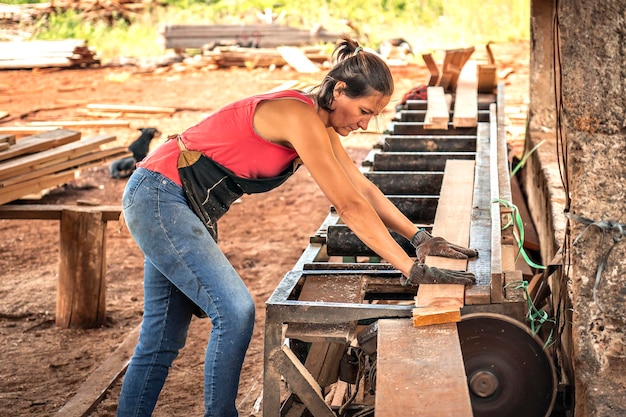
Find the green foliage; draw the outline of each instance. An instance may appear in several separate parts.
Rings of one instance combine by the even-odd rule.
[[[143,15],[131,19],[113,18],[112,23],[85,21],[80,14],[71,11],[59,12],[38,23],[33,37],[40,39],[56,39],[75,38],[84,39],[99,52],[104,60],[120,55],[141,56],[152,56],[164,53],[159,37],[159,31],[163,24],[234,24],[257,23],[257,13],[263,13],[266,8],[270,8],[274,14],[283,16],[279,23],[308,29],[321,25],[329,31],[353,33],[366,46],[376,48],[383,40],[395,37],[403,37],[411,43],[417,53],[472,46],[478,48],[490,41],[503,42],[529,39],[530,23],[530,0],[361,0],[357,2],[352,0],[165,0],[164,6],[155,6]],[[17,3],[27,0],[2,0]],[[354,30],[348,29],[347,21]]]

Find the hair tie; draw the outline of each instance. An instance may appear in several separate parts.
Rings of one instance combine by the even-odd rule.
[[[353,56],[355,56],[364,49],[360,46],[358,46],[355,50]]]

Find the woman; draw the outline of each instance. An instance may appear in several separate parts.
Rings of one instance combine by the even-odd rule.
[[[359,128],[366,129],[371,119],[381,113],[390,100],[393,90],[392,76],[384,61],[374,54],[365,51],[353,40],[344,37],[335,50],[337,63],[311,96],[297,91],[284,91],[249,97],[230,104],[163,144],[144,160],[130,179],[123,196],[124,215],[129,229],[145,256],[144,285],[144,314],[139,341],[124,380],[119,402],[118,416],[146,416],[152,413],[170,366],[185,342],[192,314],[211,317],[212,329],[206,351],[204,384],[205,416],[237,417],[235,402],[242,364],[252,334],[255,312],[252,298],[243,282],[217,246],[217,221],[235,199],[244,193],[265,191],[283,183],[301,160],[343,220],[364,243],[406,276],[406,283],[449,282],[469,285],[476,281],[471,273],[428,268],[421,263],[426,254],[465,258],[478,255],[473,250],[452,245],[417,228],[370,182],[362,175],[342,146],[340,138]],[[408,238],[418,249],[418,261],[409,257],[390,235],[389,228]],[[201,176],[188,171],[199,156],[203,169]]]

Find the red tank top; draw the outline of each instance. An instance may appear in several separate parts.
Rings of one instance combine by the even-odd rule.
[[[298,155],[295,150],[270,142],[259,135],[254,129],[253,118],[256,107],[261,101],[288,98],[298,99],[314,106],[314,102],[303,93],[293,90],[281,91],[256,95],[239,100],[227,105],[213,113],[197,124],[184,131],[181,136],[187,149],[200,151],[213,160],[224,166],[240,177],[254,179],[275,177],[286,169]],[[177,168],[177,159],[180,152],[176,140],[167,140],[137,165],[158,172],[169,178],[180,185],[181,183]]]

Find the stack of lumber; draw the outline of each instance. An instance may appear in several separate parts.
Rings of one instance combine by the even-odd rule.
[[[4,204],[32,194],[37,194],[48,189],[73,180],[80,169],[101,164],[107,160],[131,155],[125,148],[118,147],[107,149],[101,149],[101,145],[115,141],[117,137],[107,135],[81,139],[81,132],[63,129],[58,129],[41,133],[16,140],[14,135],[0,135],[0,204]]]
[[[281,67],[288,64],[282,53],[280,48],[249,48],[237,47],[221,48],[203,52],[201,62],[205,65],[212,64],[219,68],[231,67],[266,68],[272,66]],[[298,48],[309,60],[317,64],[321,64],[330,59],[329,55],[319,47],[310,46],[306,47]]]
[[[164,40],[164,45],[166,49],[182,50],[187,49],[201,49],[207,45],[218,45],[226,43],[236,43],[241,46],[252,46],[262,48],[274,48],[280,46],[299,46],[315,44],[321,42],[335,43],[340,38],[341,33],[330,32],[322,28],[313,31],[274,24],[259,24],[237,25],[220,24],[194,25],[167,25],[162,29],[161,34]]]
[[[68,39],[67,40],[37,41],[22,41],[0,42],[0,69],[20,69],[54,67],[82,67],[100,64],[100,60],[93,51],[89,48],[84,40]]]

